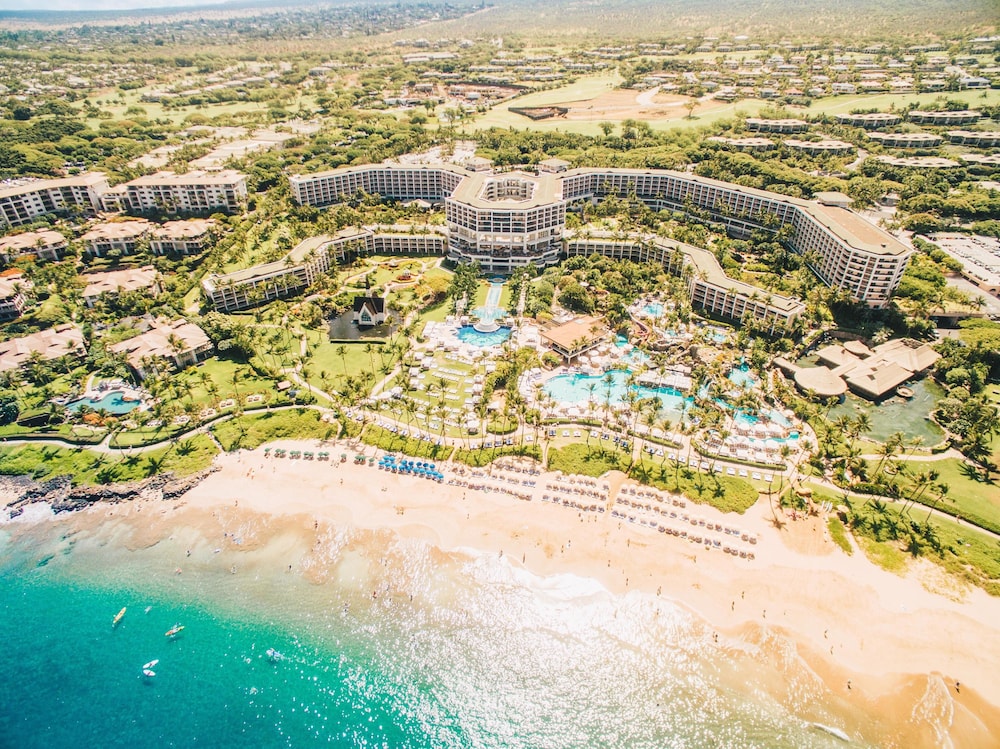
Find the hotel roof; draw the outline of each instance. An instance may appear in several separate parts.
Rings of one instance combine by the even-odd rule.
[[[68,354],[81,355],[85,352],[83,334],[80,328],[72,324],[66,324],[43,330],[23,337],[10,339],[0,343],[0,371],[15,369],[28,361],[32,352],[36,351],[46,360],[55,359]]]
[[[103,293],[115,293],[150,288],[155,282],[158,272],[151,264],[138,268],[132,268],[85,275],[83,279],[89,282],[83,293],[84,298],[96,297]]]
[[[183,319],[179,319],[172,322],[158,320],[150,330],[137,336],[109,346],[108,349],[117,353],[124,353],[129,363],[137,369],[141,366],[143,359],[158,357],[173,359],[179,354],[202,348],[210,344],[210,339],[200,327]],[[175,337],[182,345],[176,350],[172,343]]]
[[[109,240],[133,239],[145,235],[154,225],[144,220],[131,220],[133,221],[99,223],[95,225],[81,237],[81,241],[85,242]]]
[[[156,239],[189,239],[201,237],[214,225],[213,221],[206,219],[194,219],[192,220],[181,220],[167,222],[151,230]]]
[[[7,253],[11,251],[19,253],[32,251],[38,249],[66,244],[66,239],[61,233],[51,230],[43,230],[41,231],[24,232],[0,238],[0,253]]]
[[[107,178],[104,173],[92,172],[71,177],[43,180],[33,180],[17,185],[0,186],[0,198],[25,194],[45,189],[57,189],[67,187],[90,187],[107,183]]]
[[[562,177],[606,171],[635,177],[663,175],[678,178],[686,181],[754,196],[775,202],[781,202],[793,205],[811,215],[842,240],[854,248],[875,254],[896,256],[911,253],[911,250],[894,237],[850,210],[825,206],[813,201],[783,195],[759,189],[672,170],[610,169],[583,168],[564,173]]]
[[[475,172],[467,175],[453,192],[449,199],[478,208],[500,210],[519,210],[539,207],[552,204],[562,200],[562,187],[559,175],[544,173],[537,175],[522,172],[496,173]],[[530,189],[530,195],[524,198],[517,197],[493,199],[483,195],[491,186],[509,181],[522,184]]]
[[[182,174],[178,174],[173,172],[163,171],[137,178],[125,184],[130,187],[151,186],[227,185],[246,180],[245,175],[234,170],[222,170],[218,171],[193,171]]]

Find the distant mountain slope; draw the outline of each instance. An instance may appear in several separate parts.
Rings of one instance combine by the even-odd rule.
[[[995,34],[1000,13],[1000,0],[492,0],[489,7],[464,19],[422,27],[422,37],[441,30],[442,35],[517,34],[534,39],[581,37],[635,39],[666,38],[675,39],[691,34],[727,35],[748,34],[771,39],[780,37],[845,39],[874,38],[922,38],[968,32]]]

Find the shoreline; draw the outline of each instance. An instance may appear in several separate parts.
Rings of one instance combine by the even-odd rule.
[[[673,601],[726,642],[763,643],[773,636],[787,637],[837,702],[872,721],[908,719],[915,702],[933,688],[950,696],[952,736],[957,745],[1000,746],[987,727],[1000,724],[1000,691],[993,678],[993,664],[1000,662],[1000,602],[977,588],[962,587],[929,564],[919,564],[902,578],[874,566],[860,552],[848,557],[828,539],[821,519],[809,518],[774,528],[767,505],[759,502],[742,516],[725,515],[706,505],[687,504],[687,513],[756,535],[753,562],[616,518],[539,501],[558,480],[553,472],[530,477],[536,487],[509,485],[534,498],[529,502],[504,493],[475,490],[353,464],[270,458],[261,448],[219,456],[216,471],[170,504],[154,498],[91,506],[69,516],[71,522],[97,526],[110,516],[134,526],[129,547],[147,547],[182,529],[192,529],[207,542],[230,551],[254,551],[280,531],[307,538],[329,528],[346,526],[423,542],[448,555],[495,554],[541,578],[569,574],[592,580],[617,597],[632,592]],[[466,468],[466,477],[480,472],[477,483],[505,486],[498,475],[518,479],[516,472]],[[295,566],[315,583],[324,581],[322,563],[305,554]],[[314,441],[281,441],[272,447],[317,449]],[[51,513],[30,509],[21,522],[45,521]],[[612,497],[633,482],[610,478]],[[907,746],[933,746],[915,737]],[[262,533],[256,518],[269,519]],[[861,717],[852,730],[865,732]]]

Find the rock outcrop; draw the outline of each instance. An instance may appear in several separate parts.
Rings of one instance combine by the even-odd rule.
[[[73,486],[71,476],[58,476],[43,482],[36,481],[27,476],[0,477],[0,491],[12,499],[7,502],[8,511],[16,512],[31,503],[42,502],[49,504],[55,513],[78,510],[98,502],[115,503],[131,501],[135,499],[176,500],[219,468],[213,466],[203,471],[184,477],[176,477],[169,473],[160,474],[141,481],[92,486]]]

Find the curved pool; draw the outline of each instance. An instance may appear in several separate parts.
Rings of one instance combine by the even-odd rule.
[[[613,406],[624,404],[629,389],[628,378],[631,373],[627,370],[612,370],[604,375],[566,374],[553,377],[544,384],[543,391],[557,402],[571,405],[592,403],[596,406],[601,406],[606,402]],[[680,415],[683,401],[693,402],[691,398],[686,398],[682,392],[673,388],[663,387],[633,386],[632,390],[641,399],[658,397],[662,404],[661,411],[674,413]]]
[[[99,399],[87,398],[81,398],[67,403],[65,407],[70,410],[77,411],[85,406],[95,411],[105,411],[110,414],[118,415],[128,413],[141,405],[141,401],[133,400],[125,400],[123,391],[111,391]]]
[[[490,332],[483,332],[477,331],[472,325],[460,326],[456,333],[458,340],[465,343],[482,348],[500,345],[509,339],[511,335],[512,329],[507,326],[501,326],[497,330]]]

